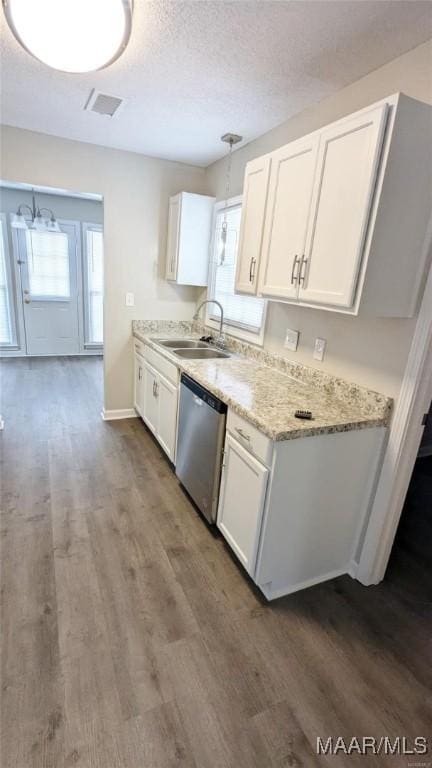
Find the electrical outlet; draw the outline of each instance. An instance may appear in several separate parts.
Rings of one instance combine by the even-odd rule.
[[[287,329],[286,336],[284,344],[285,348],[286,348],[292,351],[296,351],[298,346],[299,336],[299,332],[291,329]]]
[[[128,292],[127,294],[126,292],[126,298],[125,300],[126,306],[131,307],[135,306],[134,305],[134,295],[132,292]]]
[[[324,357],[326,346],[326,340],[321,338],[316,338],[315,343],[314,351],[313,353],[313,357],[315,360],[322,361]]]

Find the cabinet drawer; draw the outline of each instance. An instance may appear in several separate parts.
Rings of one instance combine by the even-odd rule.
[[[134,349],[136,353],[142,356],[144,356],[144,350],[145,346],[143,342],[139,341],[137,338],[134,338]]]
[[[147,345],[144,346],[144,358],[160,373],[170,381],[176,385],[178,384],[179,372],[177,367],[163,356]]]
[[[273,441],[261,432],[246,420],[231,410],[229,410],[227,420],[227,429],[235,438],[238,442],[263,461],[268,466],[270,466],[272,457],[273,447]]]

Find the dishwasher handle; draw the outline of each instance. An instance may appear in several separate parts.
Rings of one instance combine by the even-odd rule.
[[[197,395],[193,393],[193,400],[194,404],[198,406],[202,406],[204,405],[204,401],[197,396]]]
[[[219,413],[224,414],[227,412],[227,405],[197,382],[186,374],[182,372],[181,377],[181,386],[191,391],[194,397],[194,402],[196,402],[195,398]]]

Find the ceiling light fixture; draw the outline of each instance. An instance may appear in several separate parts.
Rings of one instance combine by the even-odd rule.
[[[127,46],[131,34],[132,20],[133,0],[2,0],[5,16],[15,37],[25,50],[42,62],[55,69],[71,73],[83,73],[97,70],[107,66],[117,59]]]
[[[242,141],[243,137],[239,135],[231,133],[226,133],[221,137],[221,141],[229,144],[229,151],[226,176],[225,200],[224,211],[224,218],[222,224],[220,242],[221,242],[220,261],[219,267],[224,264],[225,259],[227,236],[227,210],[230,193],[231,172],[232,160],[232,153],[233,145]]]
[[[44,207],[40,208],[36,205],[36,201],[34,193],[32,195],[32,206],[25,204],[19,204],[17,211],[12,218],[11,226],[16,229],[21,229],[25,230],[30,229],[41,231],[60,232],[60,227],[52,210]],[[26,209],[30,212],[31,218],[30,224],[28,224],[22,212],[22,209]],[[49,217],[45,217],[41,214],[46,211],[49,215]]]

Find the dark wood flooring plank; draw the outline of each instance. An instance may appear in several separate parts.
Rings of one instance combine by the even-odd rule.
[[[333,766],[406,766],[406,758],[316,757],[316,736],[422,735],[430,722],[430,607],[416,598],[417,569],[407,556],[418,550],[405,546],[403,565],[380,587],[367,589],[346,577],[268,605],[231,555],[224,541],[207,527],[180,486],[160,448],[138,418],[105,424],[100,417],[102,398],[101,361],[96,358],[41,358],[4,361],[1,373],[1,408],[7,426],[0,439],[2,514],[1,518],[2,676],[2,768],[172,768],[271,768]],[[431,583],[430,571],[423,571],[422,597]]]

